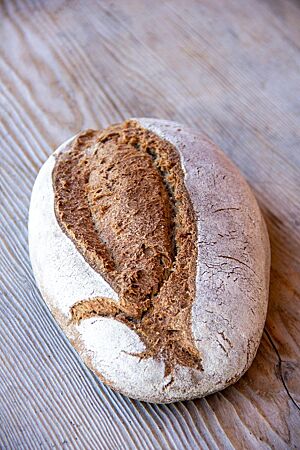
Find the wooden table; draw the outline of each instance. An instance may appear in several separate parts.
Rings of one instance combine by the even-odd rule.
[[[0,3],[1,146],[0,227],[0,449],[7,449],[256,449],[300,449],[300,322],[299,317],[300,201],[300,46],[300,4],[295,0],[185,0],[113,1],[7,0]],[[99,128],[132,116],[152,116],[177,120],[203,130],[224,149],[240,168],[254,190],[267,220],[272,248],[272,266],[269,311],[261,346],[250,370],[232,387],[203,399],[170,405],[152,405],[131,400],[115,393],[98,382],[84,366],[53,320],[36,287],[29,260],[27,242],[27,217],[31,189],[38,170],[47,157],[60,143],[80,130],[90,127]]]

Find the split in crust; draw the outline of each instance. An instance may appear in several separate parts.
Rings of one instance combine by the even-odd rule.
[[[69,151],[58,154],[53,174],[53,185],[55,197],[55,214],[60,227],[74,243],[87,262],[109,283],[119,296],[119,302],[103,297],[83,299],[72,306],[71,311],[72,321],[76,323],[93,316],[112,317],[124,323],[138,334],[145,345],[145,351],[137,356],[144,358],[152,357],[165,360],[165,376],[172,374],[176,364],[202,370],[200,354],[194,343],[191,326],[191,311],[196,289],[197,231],[193,207],[184,183],[184,176],[179,156],[173,145],[140,126],[136,121],[130,120],[102,131],[89,130],[80,134],[73,143]]]

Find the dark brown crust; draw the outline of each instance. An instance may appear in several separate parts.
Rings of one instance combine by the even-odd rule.
[[[146,350],[140,357],[152,357],[163,358],[165,365],[165,375],[171,373],[176,364],[201,369],[199,352],[194,344],[191,329],[191,309],[195,296],[196,261],[197,256],[196,235],[196,224],[191,203],[183,181],[184,177],[177,151],[171,144],[139,126],[135,121],[128,121],[122,124],[113,126],[101,132],[89,130],[79,135],[68,152],[58,156],[53,175],[53,183],[55,195],[55,211],[58,223],[90,265],[99,272],[119,295],[119,303],[107,298],[86,299],[75,304],[71,309],[73,321],[77,322],[88,317],[97,316],[114,317],[136,331],[145,344]]]

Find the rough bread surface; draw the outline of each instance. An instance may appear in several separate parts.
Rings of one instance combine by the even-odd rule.
[[[192,205],[185,184],[179,156],[174,146],[142,127],[135,121],[131,120],[99,132],[89,130],[79,135],[73,142],[70,151],[57,155],[53,178],[56,218],[63,231],[69,236],[90,265],[104,277],[117,292],[119,300],[118,304],[112,299],[102,297],[82,300],[74,304],[71,310],[72,320],[77,323],[91,317],[113,317],[138,333],[147,348],[139,355],[141,359],[153,357],[164,360],[165,376],[174,373],[177,364],[201,370],[201,357],[193,339],[191,324],[191,310],[195,295],[197,247],[197,227]]]
[[[256,353],[263,329],[267,307],[270,259],[268,238],[264,221],[252,192],[238,171],[219,149],[202,134],[176,123],[154,119],[134,119],[100,132],[88,131],[62,145],[44,164],[34,185],[29,213],[29,240],[32,265],[39,288],[51,311],[86,363],[101,379],[115,389],[131,397],[153,402],[169,402],[203,396],[227,386],[237,380],[250,365]]]

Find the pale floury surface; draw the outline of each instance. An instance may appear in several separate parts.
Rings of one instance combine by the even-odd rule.
[[[30,256],[36,279],[45,300],[66,333],[73,342],[87,364],[116,390],[135,398],[155,402],[168,402],[202,396],[225,387],[239,378],[250,365],[254,357],[261,337],[267,309],[269,274],[269,244],[265,226],[259,209],[251,191],[237,170],[217,148],[201,134],[175,123],[150,119],[137,119],[141,125],[173,144],[179,152],[185,176],[185,183],[196,214],[198,235],[198,247],[196,295],[192,310],[192,328],[195,341],[202,357],[203,372],[177,365],[171,385],[169,377],[164,377],[164,362],[152,359],[141,360],[129,354],[143,351],[144,345],[136,333],[120,322],[109,318],[92,318],[84,320],[77,326],[69,324],[71,307],[78,301],[87,298],[103,296],[119,301],[117,295],[101,276],[91,268],[77,250],[74,244],[62,231],[57,222],[54,211],[54,195],[52,183],[52,173],[55,162],[54,156],[50,156],[38,175],[33,191],[30,209],[29,228]],[[56,152],[65,151],[71,140],[59,148]]]

